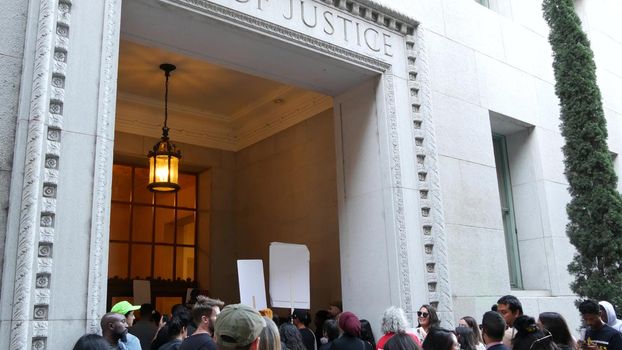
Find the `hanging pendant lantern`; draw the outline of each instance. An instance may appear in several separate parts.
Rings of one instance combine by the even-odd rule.
[[[179,190],[178,176],[179,162],[181,157],[181,153],[169,140],[168,134],[169,130],[167,126],[168,110],[168,89],[170,73],[177,68],[174,65],[165,63],[159,66],[164,71],[166,80],[165,85],[165,112],[164,125],[162,129],[162,136],[159,142],[155,144],[152,150],[148,152],[149,166],[149,183],[147,187],[151,192],[174,192]]]

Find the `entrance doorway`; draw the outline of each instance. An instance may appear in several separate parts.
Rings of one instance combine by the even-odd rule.
[[[308,244],[311,252],[311,305],[314,310],[325,308],[330,301],[342,299],[345,307],[377,325],[385,306],[396,305],[412,310],[413,293],[424,299],[424,284],[409,281],[423,281],[423,258],[412,252],[423,246],[418,235],[407,235],[408,229],[419,230],[418,217],[404,214],[404,202],[416,208],[419,197],[412,132],[408,103],[410,89],[404,62],[400,61],[394,74],[391,64],[359,54],[331,48],[316,40],[301,40],[294,31],[276,27],[274,35],[259,30],[251,20],[245,24],[218,13],[176,6],[174,1],[165,5],[142,1],[124,2],[122,14],[122,38],[115,143],[115,163],[137,166],[160,134],[162,78],[157,68],[162,61],[176,58],[189,64],[185,72],[180,62],[171,79],[170,137],[183,152],[182,171],[197,175],[196,269],[192,283],[227,302],[238,301],[235,259],[262,258],[267,272],[268,243],[274,241]],[[209,66],[205,77],[214,76],[216,70],[226,70],[230,77],[212,87],[229,83],[230,93],[208,99],[195,96],[210,91],[199,71],[191,69],[193,64]],[[227,113],[210,113],[209,106],[225,102],[236,101],[234,110]],[[123,80],[140,71],[141,62],[151,71],[125,86]],[[259,83],[263,98],[248,99],[249,93],[241,93]],[[134,48],[137,58],[124,60],[124,50]],[[403,42],[393,42],[393,54],[405,50]],[[146,96],[130,92],[133,87],[155,94]],[[174,96],[184,88],[193,93]]]
[[[341,299],[334,117],[332,98],[320,93],[237,71],[159,47],[123,40],[120,46],[115,154],[113,178],[109,264],[108,303],[112,305],[119,300],[132,300],[133,280],[149,280],[152,302],[160,312],[169,312],[171,305],[184,303],[188,288],[197,288],[203,292],[231,303],[239,302],[236,259],[263,259],[267,278],[270,242],[305,244],[311,252],[312,297],[314,309],[326,308],[329,303]],[[182,152],[180,183],[181,189],[177,194],[149,192],[146,188],[148,172],[144,155],[149,146],[157,142],[162,118],[162,75],[157,66],[164,62],[173,62],[178,68],[171,76],[169,98],[169,123],[171,139]]]

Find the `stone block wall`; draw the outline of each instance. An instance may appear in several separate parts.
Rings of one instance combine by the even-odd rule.
[[[570,276],[565,269],[574,251],[565,234],[567,219],[565,205],[569,199],[561,149],[564,141],[559,132],[559,105],[554,90],[555,82],[552,69],[552,54],[548,40],[548,27],[542,16],[541,1],[490,0],[490,9],[472,0],[409,1],[378,0],[384,4],[420,21],[418,29],[426,35],[432,88],[432,114],[437,132],[442,193],[449,246],[450,273],[455,306],[455,318],[468,314],[482,315],[501,294],[512,293],[526,297],[526,312],[534,315],[547,309],[565,312],[574,328],[578,321],[572,301],[576,298],[569,289]],[[622,153],[622,88],[622,74],[619,63],[622,58],[622,32],[616,21],[622,14],[622,5],[615,1],[596,2],[580,0],[574,3],[594,50],[598,80],[608,124],[610,150],[616,154]],[[492,132],[501,132],[492,126],[490,114],[500,113],[507,121],[520,123],[520,129],[505,133],[508,146],[524,291],[511,290],[509,282],[491,136]],[[618,155],[614,161],[617,173],[622,174],[622,159]],[[469,277],[478,275],[478,283],[474,284]]]

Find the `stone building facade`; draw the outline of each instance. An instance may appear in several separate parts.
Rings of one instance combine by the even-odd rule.
[[[566,267],[574,252],[564,233],[568,195],[563,170],[557,104],[546,25],[541,16],[540,1],[496,0],[389,1],[309,0],[132,0],[128,1],[19,0],[0,3],[0,76],[1,86],[0,211],[0,349],[68,349],[82,333],[99,331],[99,319],[106,312],[113,166],[120,158],[136,162],[158,138],[158,122],[145,122],[127,106],[144,100],[128,98],[123,83],[136,62],[121,55],[133,42],[278,82],[307,92],[297,95],[297,107],[273,120],[274,109],[258,123],[236,124],[225,119],[222,134],[215,135],[216,122],[204,121],[171,127],[172,138],[188,151],[185,171],[198,175],[196,284],[234,302],[236,291],[234,262],[238,258],[267,258],[264,247],[272,240],[305,242],[311,249],[312,309],[322,309],[331,299],[342,298],[345,307],[370,320],[378,330],[382,310],[391,304],[403,307],[412,319],[420,304],[433,303],[448,326],[464,315],[480,316],[502,295],[512,293],[522,299],[527,314],[558,310],[575,326],[579,325]],[[617,64],[622,58],[622,34],[616,22],[622,11],[617,1],[575,1],[593,46],[614,157],[622,150],[622,72]],[[244,205],[268,206],[289,218],[267,223],[266,214]],[[263,185],[284,199],[257,191]],[[210,199],[201,205],[201,195],[210,192]],[[303,190],[281,191],[285,187]],[[259,184],[252,179],[264,176]]]

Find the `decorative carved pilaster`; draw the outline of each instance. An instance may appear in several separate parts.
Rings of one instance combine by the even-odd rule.
[[[441,200],[440,181],[438,170],[438,157],[434,126],[432,118],[430,76],[422,30],[418,29],[414,34],[406,36],[407,54],[407,64],[409,77],[410,105],[412,113],[420,197],[421,213],[420,217],[428,301],[437,308],[439,316],[446,327],[453,328],[453,302],[449,276],[448,257],[444,221],[444,214]]]
[[[56,216],[56,201],[62,129],[63,123],[64,81],[66,74],[66,62],[69,43],[71,0],[40,0],[33,75],[27,135],[23,185],[21,195],[20,221],[18,235],[17,258],[13,302],[10,349],[26,349],[30,343],[33,349],[47,349],[48,325],[48,314],[52,281],[53,251]]]
[[[387,107],[388,129],[390,144],[390,154],[391,182],[395,212],[395,221],[398,249],[398,273],[400,285],[400,306],[410,314],[413,307],[412,302],[409,261],[408,242],[408,234],[406,230],[402,174],[400,152],[398,125],[396,110],[394,85],[392,72],[390,70],[384,73],[385,97],[385,102]]]
[[[112,159],[112,152],[114,136],[114,126],[116,99],[117,61],[120,27],[121,0],[105,0],[105,7],[100,77],[98,114],[97,119],[97,134],[96,141],[92,212],[91,239],[90,244],[86,333],[100,333],[99,320],[105,310],[106,273],[109,220]]]

